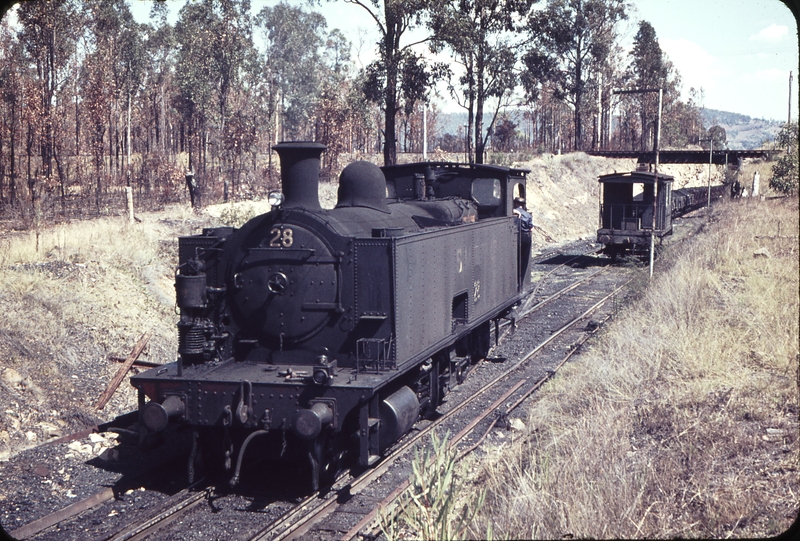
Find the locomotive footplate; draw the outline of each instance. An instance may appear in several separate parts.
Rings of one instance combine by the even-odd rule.
[[[281,365],[228,361],[214,365],[204,364],[182,368],[179,376],[177,362],[146,371],[130,378],[140,395],[140,418],[151,431],[164,429],[168,419],[194,426],[223,427],[248,431],[260,430],[284,434],[290,433],[298,440],[313,441],[326,429],[326,434],[340,434],[355,431],[359,440],[359,463],[366,465],[375,461],[383,450],[416,421],[420,409],[415,395],[406,387],[385,392],[386,374],[354,374],[352,368],[340,368],[323,384],[315,383],[313,367],[308,365]],[[351,428],[344,428],[349,414]]]
[[[343,420],[338,413],[351,411],[357,403],[369,399],[386,381],[385,375],[360,373],[356,379],[349,368],[341,368],[323,385],[313,384],[313,367],[306,365],[277,365],[228,361],[211,366],[183,367],[179,377],[176,363],[149,370],[131,378],[131,383],[152,401],[163,403],[169,396],[180,395],[186,405],[182,420],[199,425],[215,425],[224,421],[224,416],[236,414],[232,421],[240,426],[267,429],[282,429],[291,423],[297,411],[314,405],[315,401],[326,400],[333,408],[332,427],[340,431]]]

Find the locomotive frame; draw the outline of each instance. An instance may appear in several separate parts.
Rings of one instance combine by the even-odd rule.
[[[193,447],[188,466],[191,479],[198,450],[206,469],[227,471],[235,485],[247,447],[258,437],[266,454],[280,460],[308,460],[312,489],[331,481],[348,453],[362,466],[370,466],[423,415],[432,415],[451,387],[461,382],[474,361],[488,354],[492,323],[510,317],[529,289],[530,232],[521,231],[512,213],[514,195],[525,196],[525,170],[493,166],[430,162],[380,168],[366,162],[350,163],[342,173],[336,209],[321,209],[317,193],[320,158],[324,145],[302,142],[277,144],[285,201],[239,228],[211,228],[198,235],[180,238],[176,291],[180,311],[178,360],[135,376],[130,381],[138,389],[141,425],[155,433],[174,423],[191,428]]]

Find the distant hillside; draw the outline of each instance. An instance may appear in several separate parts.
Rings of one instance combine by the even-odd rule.
[[[757,119],[741,114],[711,109],[702,109],[703,124],[706,129],[717,124],[725,129],[729,148],[735,150],[750,150],[759,148],[765,142],[774,140],[783,124],[782,122],[773,120]],[[467,122],[467,113],[440,113],[438,121],[440,132],[463,136],[463,127]],[[518,122],[521,122],[519,111],[509,111],[511,118]],[[488,126],[492,116],[487,113],[484,117],[484,126]]]
[[[458,112],[456,113],[439,113],[437,121],[438,127],[442,134],[448,133],[454,135],[459,134],[463,134],[463,130],[468,120],[468,116],[466,112]],[[488,127],[492,119],[492,113],[484,112],[484,127]],[[513,111],[508,111],[509,116],[516,121],[518,121]]]
[[[710,109],[703,109],[702,114],[703,122],[706,129],[714,125],[719,125],[725,129],[729,148],[738,150],[742,149],[747,150],[759,148],[764,142],[773,140],[784,123],[778,121],[752,118],[748,116],[735,113]]]

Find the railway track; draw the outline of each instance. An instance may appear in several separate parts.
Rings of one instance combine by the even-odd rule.
[[[553,370],[540,378],[517,397],[514,402],[502,409],[512,394],[517,392],[528,380],[524,378],[520,379],[504,394],[464,429],[449,440],[448,446],[452,447],[457,446],[466,434],[480,422],[499,412],[494,418],[478,440],[467,448],[461,451],[457,457],[459,461],[476,450],[495,427],[500,419],[505,418],[515,410],[549,379],[578,351],[577,347],[568,352]],[[400,510],[398,503],[403,493],[409,489],[412,481],[408,480],[403,483],[360,521],[340,538],[343,541],[362,538],[375,539],[381,532],[381,527],[377,520],[378,511],[383,509],[388,520],[393,520]],[[600,328],[597,327],[582,339],[578,347],[590,338]],[[521,363],[525,361],[536,353],[543,344],[533,350]],[[604,317],[602,323],[606,321],[611,315]]]
[[[150,535],[156,533],[164,527],[178,520],[190,510],[210,498],[212,490],[203,479],[165,500],[153,514],[128,524],[123,524],[110,532],[94,538],[94,541],[134,541],[145,539]]]
[[[359,475],[347,473],[340,478],[331,490],[304,498],[284,509],[277,500],[268,502],[263,510],[246,518],[235,537],[241,539],[337,539],[345,531],[345,538],[353,538],[361,531],[375,530],[370,522],[379,501],[386,507],[396,497],[409,473],[410,457],[421,446],[426,445],[432,432],[458,431],[450,443],[474,451],[498,423],[557,371],[592,333],[575,329],[620,291],[621,281],[609,267],[588,265],[574,269],[575,261],[593,257],[582,253],[554,263],[552,253],[538,264],[551,267],[513,321],[509,321],[503,330],[504,341],[492,351],[495,360],[503,355],[513,362],[481,362],[479,379],[476,368],[463,385],[456,388],[442,408],[442,415],[434,421],[421,421],[417,428],[399,442],[377,466]],[[193,485],[161,501],[158,505],[99,534],[82,537],[95,540],[184,539],[199,539],[191,524],[214,520],[213,500],[238,497],[207,485]],[[42,539],[56,538],[46,534],[65,521],[78,521],[94,507],[94,515],[106,513],[96,508],[111,500],[107,489],[73,506],[72,512],[61,511],[36,521],[41,527],[23,538]],[[559,355],[559,361],[534,361],[546,348],[567,349],[567,356]],[[471,410],[481,411],[481,415],[472,415]]]

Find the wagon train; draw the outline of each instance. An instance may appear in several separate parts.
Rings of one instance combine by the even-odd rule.
[[[187,467],[192,479],[197,461],[206,471],[228,475],[233,485],[239,480],[242,459],[257,446],[259,456],[281,461],[299,461],[313,489],[329,483],[348,458],[359,466],[369,467],[421,417],[432,415],[448,391],[462,381],[471,365],[489,352],[493,324],[510,317],[530,289],[530,230],[520,226],[513,207],[515,198],[524,198],[527,170],[484,165],[427,162],[383,167],[362,161],[351,163],[341,173],[335,209],[321,209],[318,193],[320,163],[324,144],[294,141],[275,145],[281,163],[282,192],[270,193],[271,211],[252,219],[240,228],[218,227],[179,239],[179,263],[174,282],[179,310],[177,361],[130,378],[138,393],[140,422],[150,432],[159,432],[171,425],[191,430],[193,444]]]

